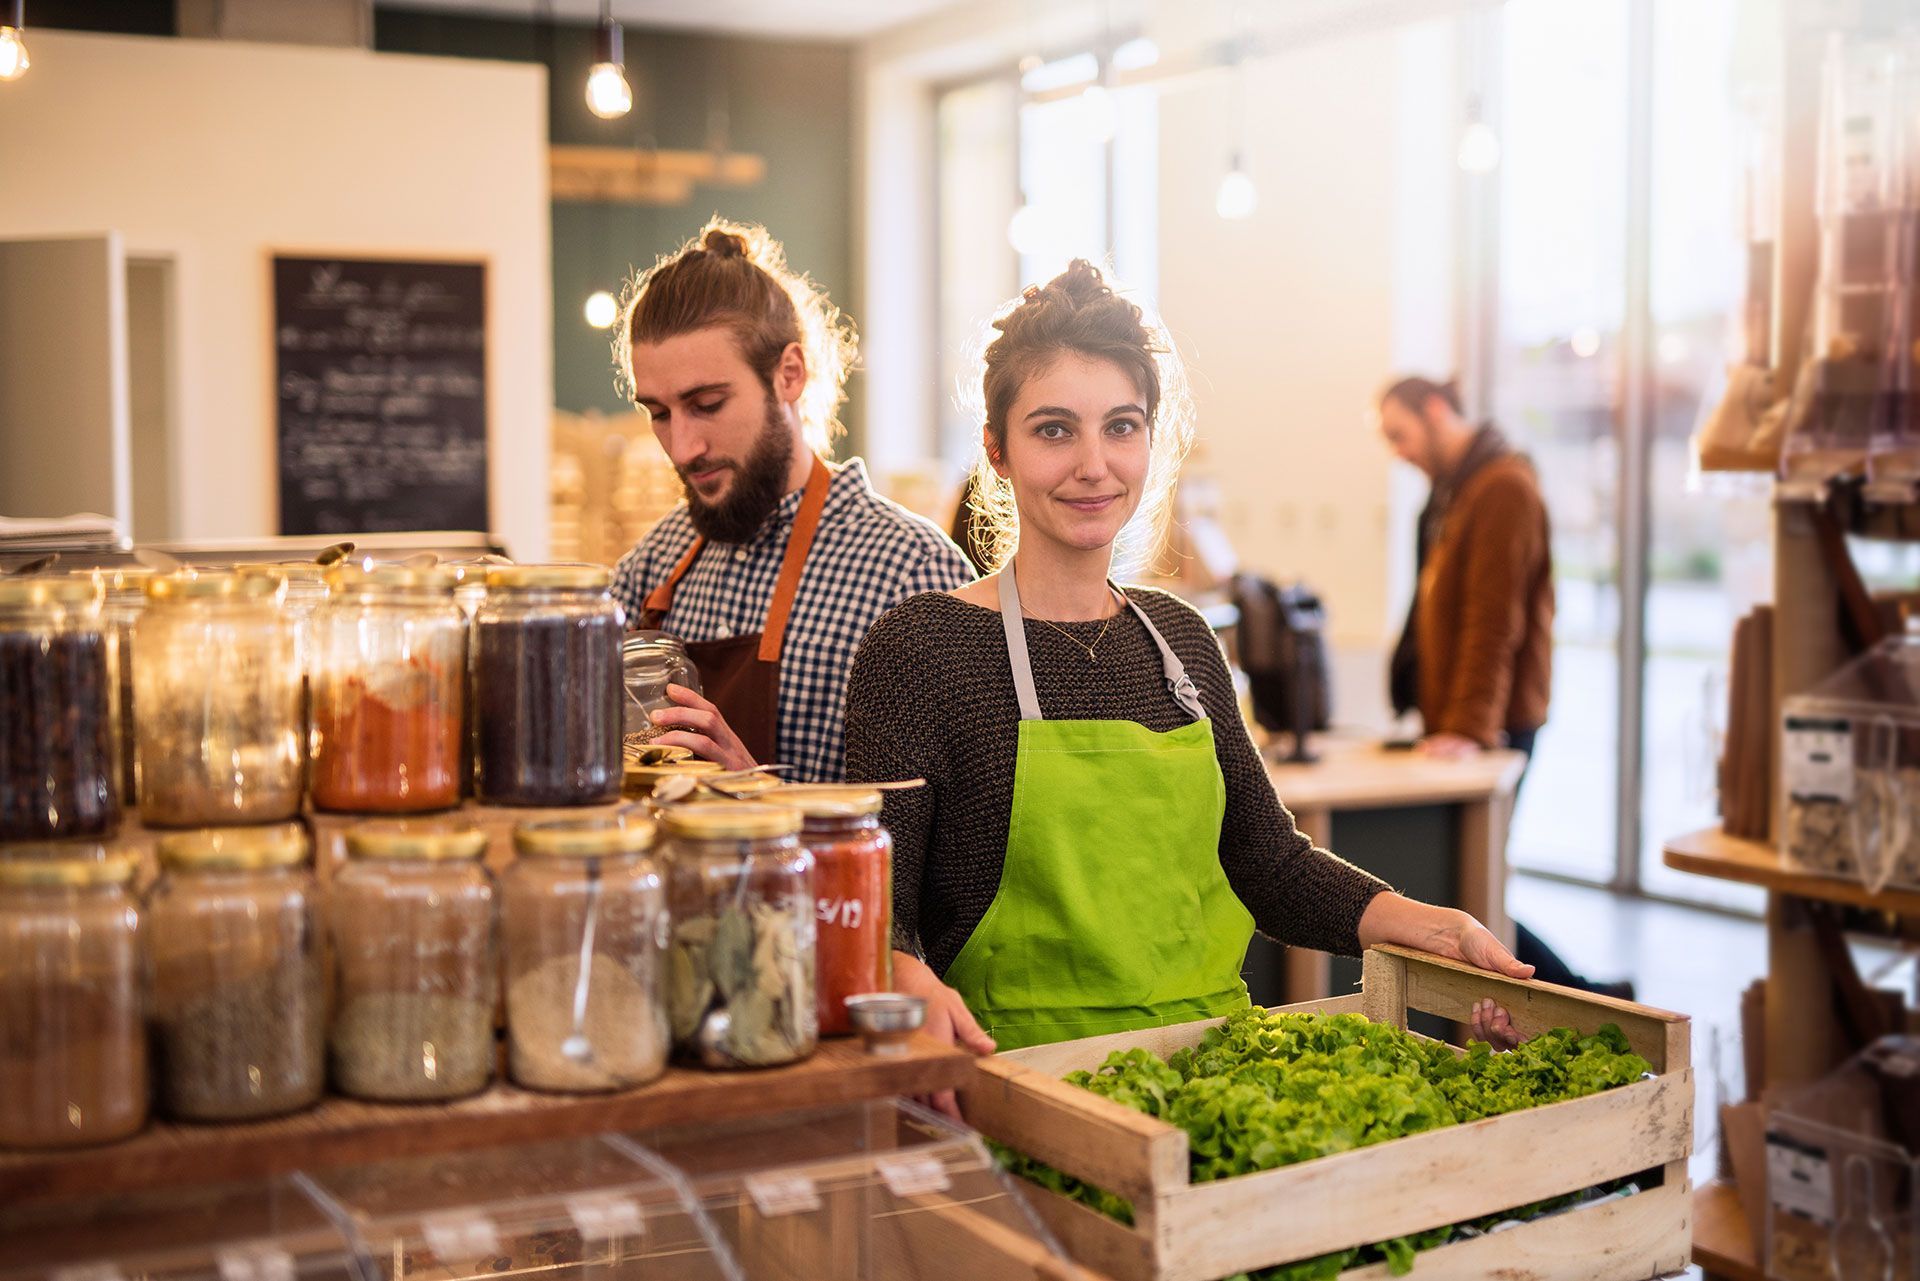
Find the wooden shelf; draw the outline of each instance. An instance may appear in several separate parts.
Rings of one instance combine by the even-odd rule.
[[[1692,1261],[1712,1278],[1723,1278],[1727,1281],[1766,1281],[1764,1272],[1755,1258],[1748,1222],[1733,1185],[1715,1180],[1696,1190],[1694,1202]]]
[[[515,1143],[737,1118],[956,1088],[972,1077],[972,1055],[919,1036],[900,1057],[871,1057],[856,1040],[827,1040],[809,1060],[787,1067],[745,1072],[704,1072],[674,1068],[657,1081],[635,1090],[605,1095],[540,1094],[502,1084],[470,1099],[442,1105],[382,1105],[331,1097],[309,1112],[263,1122],[234,1125],[155,1124],[134,1139],[73,1152],[0,1154],[0,1203],[128,1191],[182,1183],[230,1181],[387,1158],[471,1150]]]
[[[1789,868],[1782,863],[1775,846],[1726,835],[1715,827],[1669,840],[1664,847],[1664,864],[1677,870],[1760,886],[1776,893],[1920,918],[1920,892],[1900,888],[1872,893],[1857,880],[1821,876]]]
[[[1312,737],[1309,747],[1322,758],[1314,764],[1298,765],[1268,758],[1267,772],[1283,802],[1292,810],[1336,810],[1389,808],[1471,802],[1513,792],[1527,763],[1522,754],[1505,750],[1483,752],[1461,760],[1441,760],[1411,751],[1386,750],[1379,742],[1331,735]]]

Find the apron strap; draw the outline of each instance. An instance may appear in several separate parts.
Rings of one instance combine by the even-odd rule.
[[[1000,572],[998,590],[1003,624],[1022,720],[1044,720],[1039,706],[1024,629],[1024,617],[1019,599],[1013,564],[1010,560]],[[1208,715],[1197,689],[1179,658],[1141,607],[1117,587],[1110,583],[1109,588],[1119,594],[1144,627],[1160,652],[1166,688],[1182,709],[1197,722]]]
[[[783,645],[783,639],[805,563],[829,493],[832,474],[816,454],[785,553],[763,630],[758,655],[760,661],[778,663]],[[647,596],[642,609],[662,620],[670,610],[677,585],[691,569],[706,545],[706,538],[697,536],[667,577]]]
[[[808,554],[817,530],[828,495],[832,474],[819,457],[815,454],[801,504],[791,531],[763,631],[758,656],[761,662],[777,663],[781,655],[784,635]]]
[[[1044,719],[1038,701],[1024,628],[1024,620],[1015,580],[1013,563],[1009,561],[1000,572],[998,589],[1002,618],[1012,673],[1023,721]]]

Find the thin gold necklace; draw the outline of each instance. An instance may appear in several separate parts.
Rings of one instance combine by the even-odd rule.
[[[1110,593],[1117,594],[1121,603],[1120,609],[1106,618],[1100,631],[1091,646],[1052,621],[1042,618],[1034,619],[1056,632],[1087,652],[1090,664],[1097,663],[1097,648],[1104,640],[1115,618],[1125,611],[1127,599],[1124,592],[1110,588]]]

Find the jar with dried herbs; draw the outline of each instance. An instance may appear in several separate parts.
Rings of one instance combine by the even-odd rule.
[[[293,621],[281,608],[285,581],[270,573],[183,573],[154,576],[146,585],[148,604],[134,628],[134,671],[142,820],[159,828],[262,824],[295,817],[302,799],[305,740],[301,675]]]
[[[0,858],[0,1147],[65,1148],[109,1142],[138,1132],[149,1115],[149,1073],[141,954],[142,916],[129,888],[137,863],[133,857],[92,848],[85,857]]]
[[[792,806],[803,815],[801,842],[813,856],[818,966],[817,990],[820,1031],[825,1036],[850,1035],[854,1029],[844,1001],[850,996],[891,990],[891,836],[881,823],[882,793],[869,787],[823,785],[786,787],[766,794],[767,802]]]
[[[316,809],[357,813],[419,812],[454,807],[460,800],[465,702],[467,624],[453,597],[453,576],[438,569],[336,567],[329,574],[330,599],[313,616],[311,793]]]
[[[652,857],[654,823],[632,815],[522,823],[514,833],[517,857],[502,876],[501,897],[505,956],[509,1070],[515,1082],[528,1088],[566,1092],[622,1089],[650,1081],[665,1071],[670,1041],[663,984],[670,929],[663,878]]]
[[[107,641],[101,618],[101,586],[91,579],[64,576],[0,579],[0,841],[106,835],[116,828],[120,815],[112,726],[112,679]]]
[[[483,801],[509,805],[554,806],[601,803],[619,799],[622,761],[621,608],[609,595],[610,571],[594,566],[516,566],[497,566],[488,572],[488,594],[474,618],[473,698],[476,748],[476,796]]]
[[[273,1116],[304,1108],[319,1100],[325,1085],[324,967],[307,831],[297,823],[261,827],[204,829],[167,835],[157,845],[163,872],[147,899],[148,947],[155,1076],[160,1107],[176,1118],[203,1121],[237,1121]]]
[[[661,818],[667,840],[672,944],[669,957],[668,1005],[677,1053],[709,1067],[756,1067],[795,1062],[812,1054],[818,1042],[813,859],[798,839],[802,819],[796,810],[783,806],[729,802],[673,806]]]
[[[336,1088],[355,1097],[389,1101],[439,1101],[475,1093],[491,1082],[496,1064],[497,953],[493,880],[480,861],[488,840],[482,830],[454,820],[376,820],[354,826],[347,838],[349,860],[330,885],[329,924],[336,975],[334,1016],[329,1036],[330,1071]]]

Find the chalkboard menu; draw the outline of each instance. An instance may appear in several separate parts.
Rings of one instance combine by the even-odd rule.
[[[275,256],[273,260],[280,527],[282,534],[489,529],[485,363],[486,315],[485,264]]]

